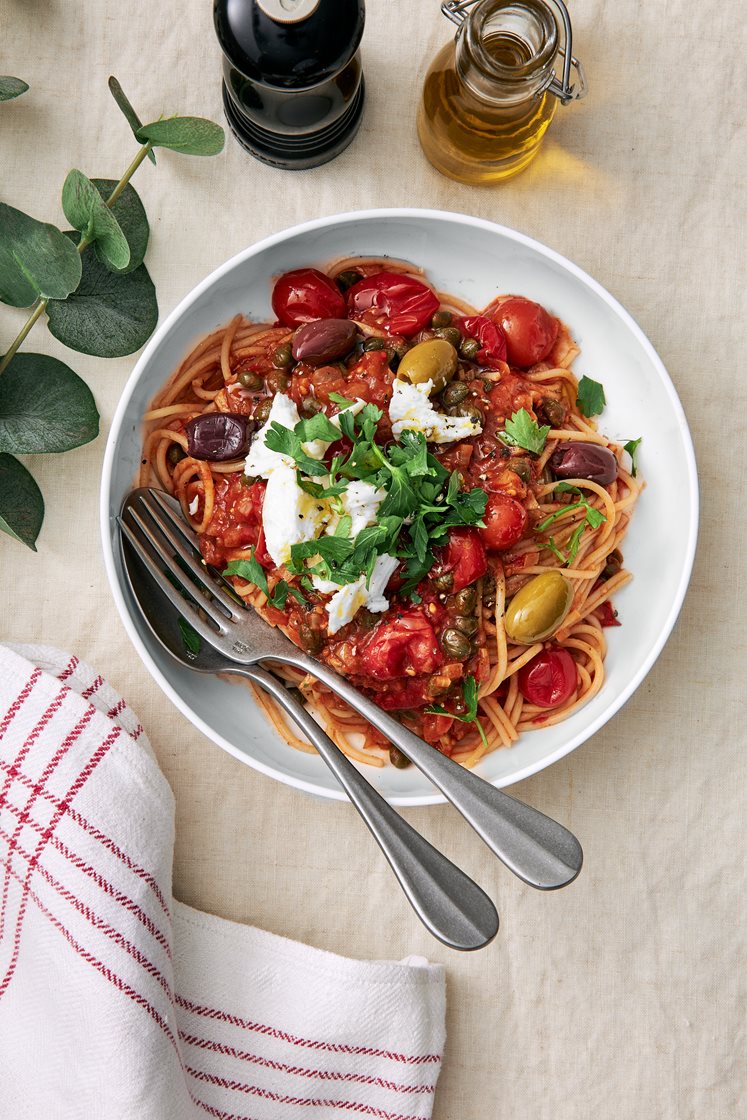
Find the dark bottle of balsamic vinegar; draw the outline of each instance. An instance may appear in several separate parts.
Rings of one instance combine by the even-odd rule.
[[[223,52],[223,102],[228,123],[241,144],[260,161],[282,169],[306,169],[328,162],[344,150],[354,137],[362,118],[364,87],[359,48],[364,26],[364,0],[214,0],[215,29]]]

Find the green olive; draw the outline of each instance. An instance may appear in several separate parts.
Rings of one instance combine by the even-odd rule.
[[[444,339],[434,338],[418,344],[408,351],[401,359],[398,372],[399,378],[408,380],[414,384],[422,384],[429,380],[433,382],[435,392],[440,392],[453,377],[458,367],[458,357],[454,346]]]
[[[457,628],[450,628],[445,630],[441,637],[441,644],[444,651],[449,657],[457,661],[463,661],[470,657],[472,650],[472,644],[469,638]]]
[[[260,374],[254,371],[246,370],[238,373],[238,380],[242,387],[252,390],[257,390],[262,388],[263,384],[263,380]]]
[[[452,320],[452,315],[449,311],[439,310],[432,316],[431,323],[431,327],[434,329],[444,328],[449,326]]]
[[[560,571],[555,569],[534,577],[513,597],[506,611],[504,622],[507,635],[512,641],[526,645],[545,639],[556,631],[570,609],[573,598],[573,585]]]
[[[455,327],[446,326],[436,330],[436,336],[442,338],[449,342],[458,350],[462,340],[462,333]]]
[[[444,406],[449,407],[456,406],[466,399],[469,393],[469,389],[466,383],[456,380],[447,385],[443,391],[442,398]]]

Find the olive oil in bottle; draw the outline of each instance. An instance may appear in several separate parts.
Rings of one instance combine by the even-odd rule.
[[[559,95],[553,67],[558,51],[558,30],[554,15],[544,0],[479,0],[461,24],[455,41],[446,45],[435,58],[426,76],[418,118],[418,133],[424,153],[436,169],[455,180],[465,183],[486,184],[501,181],[521,171],[534,158],[555,112]],[[582,78],[580,91],[568,90],[568,98],[582,96],[586,89]]]

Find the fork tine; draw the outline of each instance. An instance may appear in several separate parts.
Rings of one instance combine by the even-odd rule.
[[[217,635],[217,631],[203,619],[193,605],[179,593],[152,558],[137,535],[121,516],[117,519],[122,532],[140,560],[163,593],[169,600],[179,614],[209,643],[214,643]]]
[[[177,584],[185,589],[206,613],[221,633],[225,634],[230,621],[224,612],[210,599],[205,597],[202,592],[202,585],[195,583],[163,545],[141,516],[133,507],[129,506],[127,512],[130,521],[139,531],[141,537],[145,538],[152,549],[160,559],[167,572],[176,580]],[[158,523],[154,522],[160,529]]]
[[[206,569],[201,559],[197,560],[194,551],[186,546],[180,537],[189,542],[193,549],[197,550],[197,538],[185,521],[172,510],[156,491],[151,489],[138,493],[139,500],[162,534],[196,579],[201,582],[225,610],[231,619],[235,621],[244,610],[219,584]]]

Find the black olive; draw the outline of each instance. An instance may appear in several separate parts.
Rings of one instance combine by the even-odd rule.
[[[208,413],[194,418],[185,425],[189,455],[199,460],[224,461],[238,458],[246,452],[249,436],[254,430],[255,424],[243,415],[224,413]]]

